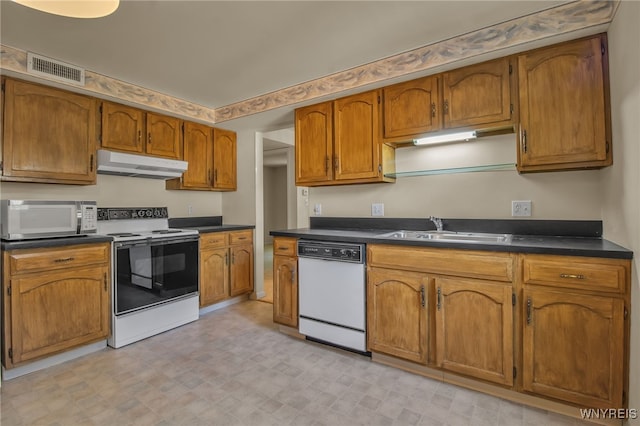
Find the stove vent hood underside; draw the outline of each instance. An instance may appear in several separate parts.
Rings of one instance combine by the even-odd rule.
[[[97,157],[98,164],[97,171],[100,174],[120,175],[156,179],[168,179],[181,177],[182,173],[187,170],[188,163],[185,161],[131,154],[102,150],[98,150]]]

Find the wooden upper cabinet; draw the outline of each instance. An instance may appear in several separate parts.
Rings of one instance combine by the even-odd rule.
[[[524,288],[525,318],[523,322],[523,390],[577,404],[586,407],[600,408],[623,407],[625,336],[624,299],[572,293],[565,291],[551,291],[535,288]]]
[[[175,159],[182,159],[182,143],[181,120],[177,118],[146,112],[146,130],[147,134],[146,147],[147,154],[157,156]]]
[[[101,145],[103,149],[122,151],[140,154],[145,154],[145,112],[139,109],[104,101],[101,106],[101,120],[102,126],[101,141]]]
[[[379,175],[380,158],[379,113],[380,91],[371,91],[335,100],[334,108],[334,127],[335,131],[334,148],[334,171],[336,180],[362,179],[375,178]]]
[[[3,133],[3,157],[2,180],[73,184],[95,184],[96,180],[96,102],[93,98],[37,84],[6,78],[5,83]]]
[[[105,149],[110,150],[175,159],[182,159],[182,142],[181,119],[152,113],[124,105],[103,101],[101,107],[101,147]]]
[[[436,363],[438,367],[508,386],[513,385],[513,320],[512,287],[503,283],[479,280],[448,278],[436,278],[435,326],[436,342]]]
[[[219,190],[230,191],[236,190],[237,186],[237,174],[236,170],[237,154],[237,136],[235,132],[216,128],[213,128],[213,189]]]
[[[518,167],[520,171],[558,170],[601,167],[610,165],[612,161],[608,81],[608,67],[606,34],[528,52],[518,57],[521,128],[519,134]]]
[[[499,127],[512,124],[512,114],[513,106],[511,77],[513,70],[509,57],[465,67],[442,74],[443,90],[443,125],[445,129],[462,127],[481,128],[489,126]]]
[[[212,186],[213,172],[213,158],[212,131],[211,127],[196,123],[188,122],[184,122],[183,160],[188,162],[188,169],[184,173],[182,177],[182,185],[186,188],[197,188],[208,189]]]
[[[325,102],[307,107],[300,108],[295,111],[295,129],[296,185],[310,185],[329,182],[333,179],[333,102]]]
[[[401,83],[383,88],[383,135],[385,139],[405,137],[440,130],[442,113],[439,84],[440,76],[430,76],[423,78]]]

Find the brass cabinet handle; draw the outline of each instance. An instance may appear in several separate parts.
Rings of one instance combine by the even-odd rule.
[[[326,173],[328,173],[330,165],[330,160],[329,156],[326,156],[325,161],[326,159],[326,168],[325,166]]]
[[[104,289],[105,293],[107,290],[107,275],[106,271],[103,275]]]
[[[90,159],[90,171],[93,172],[94,168],[94,156],[95,155],[91,154]]]
[[[278,247],[278,250],[282,250],[283,251],[288,250],[288,247],[284,247],[285,246],[281,247]]]
[[[524,153],[527,153],[527,134],[526,130],[523,129],[522,134],[522,149]]]
[[[559,275],[561,277],[559,278],[572,279],[579,279],[581,280],[586,278],[584,275],[580,274],[565,274],[563,273]]]
[[[152,141],[151,140],[151,134],[149,131],[148,136],[148,142],[150,145]]]
[[[437,310],[439,311],[441,308],[441,289],[439,286],[437,289]]]
[[[443,112],[444,114],[448,114],[449,110],[449,104],[448,100],[445,100],[444,103]]]
[[[138,130],[138,142],[141,142],[141,130]]]
[[[527,320],[526,318],[527,325],[530,325],[532,320],[532,302],[531,298],[528,297],[527,300]]]
[[[421,306],[424,307],[425,307],[426,304],[425,289],[424,285],[422,285],[420,290],[421,296]]]
[[[432,103],[431,106],[432,117],[436,117],[436,104],[434,103]]]
[[[237,237],[238,240],[245,240],[248,238],[246,237]]]
[[[54,262],[57,263],[62,263],[69,262],[74,260],[74,257],[69,257],[67,258],[63,258],[55,259]]]

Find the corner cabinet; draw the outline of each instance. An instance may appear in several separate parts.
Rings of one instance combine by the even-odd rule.
[[[237,141],[236,132],[210,127],[202,124],[184,121],[183,126],[183,160],[188,162],[188,168],[180,178],[166,180],[166,189],[224,191],[235,191],[237,187]]]
[[[518,168],[520,172],[593,168],[611,165],[612,159],[608,64],[606,35],[586,38],[532,51],[518,56],[521,127],[519,133]]]
[[[2,161],[2,180],[9,181],[95,185],[96,179],[96,100],[93,98],[37,84],[6,78],[3,82],[4,107]]]
[[[297,258],[296,251],[297,239],[293,238],[275,237],[273,244],[274,255],[273,260],[273,322],[296,328],[298,327],[298,291]]]
[[[110,102],[103,101],[100,107],[101,117],[101,147],[110,150],[175,159],[182,159],[182,136],[180,119],[144,111],[136,108]]]
[[[534,255],[522,255],[524,289],[523,306],[523,387],[525,391],[593,408],[625,407],[627,402],[623,391],[628,385],[628,339],[630,327],[628,319],[629,262],[625,260]]]
[[[395,169],[395,149],[381,142],[380,127],[380,92],[376,90],[346,97],[332,101],[297,109],[295,114],[296,152],[296,185],[311,186],[381,182],[393,182],[393,179],[385,177],[385,173],[392,173]]]
[[[237,231],[206,233],[200,235],[200,308],[240,295],[252,292],[254,283],[253,268],[253,230],[248,230]]]
[[[9,368],[107,338],[110,332],[110,243],[101,243],[51,248],[25,249],[3,252],[4,271],[3,276],[3,366]]]

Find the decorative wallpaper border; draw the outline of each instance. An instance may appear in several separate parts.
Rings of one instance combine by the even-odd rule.
[[[601,1],[580,0],[471,32],[360,66],[215,109],[209,108],[115,79],[87,70],[85,76],[86,86],[79,88],[101,97],[109,97],[212,124],[218,123],[291,105],[417,72],[425,71],[454,62],[548,38],[610,23],[613,19],[619,1]],[[26,52],[21,50],[0,44],[0,68],[27,75]]]

